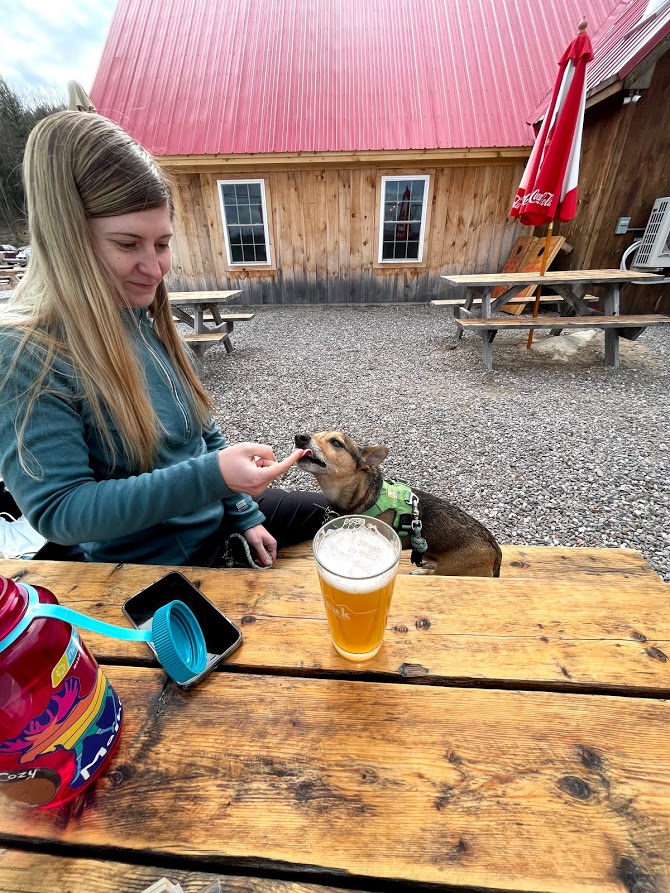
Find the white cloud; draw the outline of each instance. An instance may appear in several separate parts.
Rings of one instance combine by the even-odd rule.
[[[0,64],[0,74],[17,90],[56,89],[64,93],[67,80],[78,80],[86,90],[90,90],[99,62],[104,42],[115,5],[115,0],[0,0],[0,19],[4,36]]]

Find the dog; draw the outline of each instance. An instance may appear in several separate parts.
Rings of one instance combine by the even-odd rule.
[[[421,523],[421,534],[428,546],[424,556],[434,567],[434,573],[441,575],[499,577],[502,557],[501,549],[491,532],[472,516],[446,500],[407,486],[398,488],[394,482],[385,482],[379,466],[390,452],[385,445],[361,446],[343,432],[334,430],[311,434],[296,434],[295,439],[296,448],[311,451],[297,462],[297,467],[313,475],[333,510],[341,515],[365,513],[374,506],[378,517],[397,529],[404,549],[411,543],[412,519],[416,520],[411,495],[418,498],[418,519]],[[396,495],[396,491],[411,499],[389,507],[389,500],[384,494]],[[420,565],[419,552],[423,543],[413,554],[411,559]]]

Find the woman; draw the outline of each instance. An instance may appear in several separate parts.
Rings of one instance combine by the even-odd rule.
[[[63,111],[41,121],[30,134],[23,163],[33,254],[25,276],[12,295],[8,312],[0,319],[0,475],[32,526],[50,541],[66,545],[80,544],[87,561],[212,565],[220,560],[224,537],[232,530],[241,531],[260,565],[271,565],[280,544],[311,538],[323,519],[324,500],[318,495],[265,489],[302,456],[300,450],[278,463],[270,446],[248,443],[229,446],[211,417],[212,405],[199,380],[173,322],[164,279],[170,267],[173,206],[169,185],[153,159],[125,131],[99,115]]]

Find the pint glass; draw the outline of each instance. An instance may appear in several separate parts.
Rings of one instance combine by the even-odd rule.
[[[323,526],[314,537],[313,548],[330,631],[335,649],[344,657],[353,661],[364,661],[376,656],[382,644],[401,551],[401,542],[393,528],[381,521],[365,516],[351,515],[334,519]]]

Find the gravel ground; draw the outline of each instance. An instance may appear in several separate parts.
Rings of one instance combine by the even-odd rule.
[[[659,574],[670,582],[670,428],[668,411],[670,388],[670,326],[646,330],[638,342],[621,341],[621,369],[603,365],[604,337],[599,333],[567,362],[539,352],[551,335],[536,331],[533,351],[526,351],[526,334],[499,333],[493,348],[494,374],[481,372],[481,339],[469,333],[455,348],[455,325],[451,311],[411,304],[384,306],[323,306],[239,308],[256,311],[253,321],[237,325],[232,336],[234,352],[227,355],[222,345],[207,350],[203,363],[203,381],[216,402],[218,421],[231,441],[252,439],[271,444],[279,457],[291,450],[295,433],[338,428],[362,443],[384,442],[391,450],[384,471],[454,501],[490,527],[501,543],[632,548],[639,550]],[[281,484],[289,489],[316,489],[312,476],[293,469]]]
[[[603,364],[604,339],[600,333],[566,360],[541,351],[555,341],[548,333],[535,332],[533,351],[525,350],[527,333],[499,333],[493,347],[494,374],[481,372],[481,339],[470,333],[456,346],[452,311],[420,304],[383,306],[296,306],[239,308],[256,312],[252,321],[235,326],[232,355],[220,345],[207,350],[202,365],[202,378],[217,407],[216,417],[230,441],[255,440],[270,444],[281,457],[291,450],[295,433],[340,428],[361,443],[383,442],[391,449],[383,470],[455,502],[485,523],[502,543],[631,548],[639,550],[661,576],[670,582],[670,482],[667,468],[670,457],[670,326],[646,330],[638,342],[621,341],[621,368],[617,371]],[[281,482],[288,489],[317,489],[312,476],[294,469]]]

